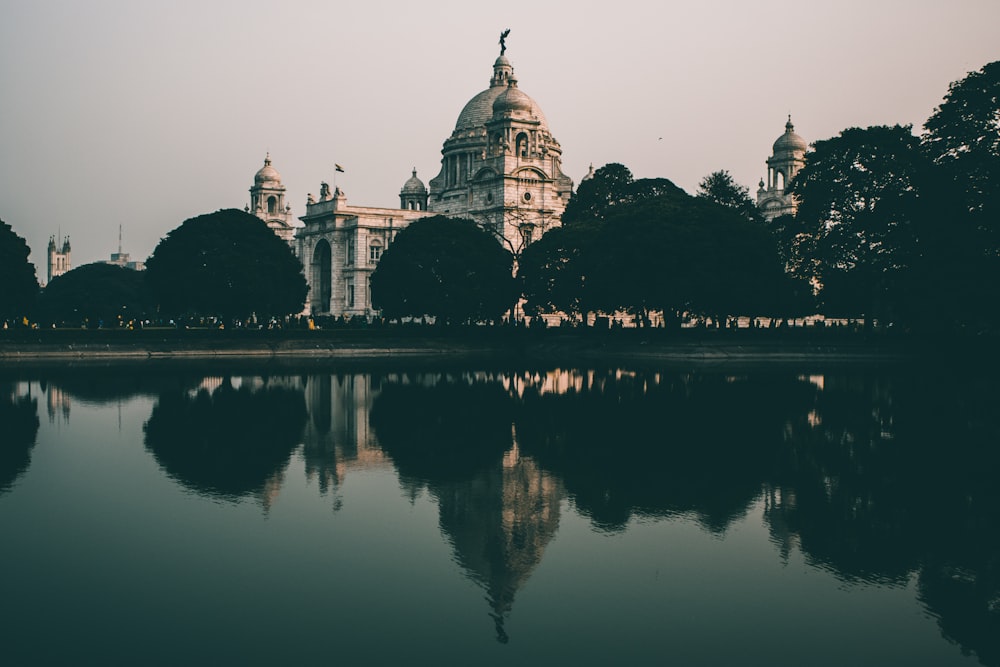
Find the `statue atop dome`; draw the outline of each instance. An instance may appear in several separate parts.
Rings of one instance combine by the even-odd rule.
[[[501,49],[500,55],[502,56],[505,54],[506,46],[505,41],[511,30],[508,28],[501,33],[500,37],[499,42]]]

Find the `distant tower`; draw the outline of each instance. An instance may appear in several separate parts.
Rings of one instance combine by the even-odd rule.
[[[423,182],[418,178],[415,167],[412,172],[412,176],[406,181],[400,192],[400,209],[424,211],[427,210],[428,196],[428,192]]]
[[[790,181],[805,164],[804,157],[809,146],[804,139],[794,132],[794,128],[789,114],[784,133],[773,143],[773,155],[767,159],[768,173],[767,184],[761,179],[757,193],[757,204],[766,220],[771,220],[782,215],[796,213],[796,204],[792,196],[785,192]]]
[[[278,236],[294,247],[294,240],[295,228],[292,223],[293,219],[290,208],[285,202],[285,187],[282,183],[280,174],[271,165],[271,160],[268,152],[265,158],[263,167],[255,174],[254,185],[250,188],[251,200],[250,206],[246,210],[265,221],[270,229]]]
[[[51,282],[53,278],[63,274],[71,270],[71,248],[68,236],[57,245],[56,236],[50,236],[48,248],[47,282]]]

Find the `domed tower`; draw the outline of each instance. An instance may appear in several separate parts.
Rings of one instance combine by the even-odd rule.
[[[403,187],[400,192],[400,208],[408,210],[414,210],[423,211],[427,210],[428,200],[428,191],[424,184],[417,176],[416,167],[412,172],[412,176],[405,182]]]
[[[788,184],[795,175],[804,165],[804,156],[809,146],[804,139],[794,132],[794,128],[789,114],[784,133],[773,144],[772,156],[767,159],[768,177],[766,185],[762,178],[757,193],[757,204],[766,219],[771,220],[781,215],[794,214],[797,208],[792,195],[784,193]]]
[[[444,143],[441,172],[430,181],[429,211],[452,216],[471,218],[492,231],[514,252],[518,252],[549,229],[560,224],[561,216],[572,191],[573,181],[561,171],[561,147],[549,130],[547,120],[536,102],[519,88],[509,59],[502,53],[495,61],[489,87],[472,98],[461,111],[452,134]]]
[[[275,234],[293,246],[295,229],[290,208],[285,202],[285,187],[281,181],[281,176],[272,165],[269,152],[265,158],[263,167],[255,174],[254,184],[250,189],[251,201],[250,206],[244,209],[265,221]]]

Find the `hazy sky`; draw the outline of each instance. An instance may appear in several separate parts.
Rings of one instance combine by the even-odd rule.
[[[440,170],[440,150],[465,102],[488,85],[500,31],[509,27],[508,50],[521,89],[538,101],[563,149],[564,170],[578,183],[590,164],[623,163],[638,177],[666,177],[692,194],[705,174],[725,168],[754,192],[774,140],[782,133],[788,112],[806,141],[828,138],[848,127],[910,122],[917,132],[954,81],[1000,57],[1000,0],[647,1],[510,3],[257,0],[1,0],[0,47],[0,217],[29,242],[40,280],[45,278],[45,248],[49,235],[71,235],[74,267],[104,258],[117,249],[118,225],[124,226],[124,251],[144,260],[166,233],[191,216],[248,203],[253,176],[269,150],[296,216],[304,214],[306,193],[318,194],[320,181],[333,182],[335,161],[347,169],[336,178],[351,204],[398,207],[398,192],[414,166],[425,183]]]

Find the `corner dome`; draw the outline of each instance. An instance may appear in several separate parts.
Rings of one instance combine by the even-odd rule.
[[[789,116],[788,120],[785,127],[785,133],[776,140],[773,145],[773,151],[775,154],[787,152],[798,152],[805,153],[808,149],[808,144],[801,136],[794,132],[794,127]]]
[[[264,166],[256,173],[254,178],[255,184],[274,183],[281,184],[281,179],[280,174],[271,165],[269,154],[265,157]]]
[[[427,193],[427,190],[423,182],[418,178],[416,169],[414,168],[412,172],[412,176],[405,182],[401,190],[401,194],[416,194],[423,195]]]

